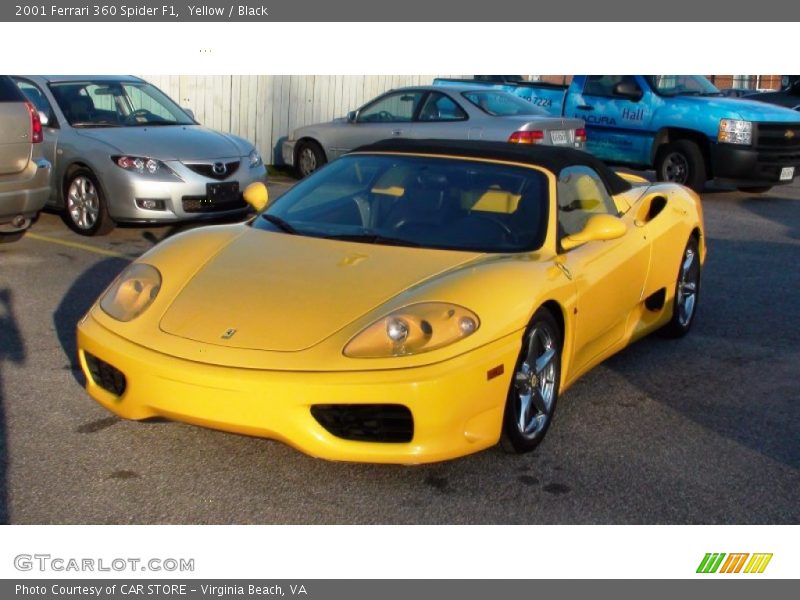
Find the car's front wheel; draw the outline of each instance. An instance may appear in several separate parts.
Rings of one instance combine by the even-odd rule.
[[[534,315],[523,339],[522,347],[510,385],[505,410],[501,446],[508,451],[518,453],[528,452],[534,449],[543,439],[551,422],[555,410],[559,392],[562,341],[559,328],[551,312],[546,308],[540,308]]]
[[[324,165],[327,161],[323,150],[316,142],[309,140],[305,140],[298,143],[296,162],[296,168],[299,176],[303,178],[309,175]]]
[[[68,226],[79,234],[87,236],[104,235],[114,229],[115,225],[109,214],[106,200],[94,174],[86,168],[80,168],[72,171],[65,182],[64,193],[65,204],[63,217]]]

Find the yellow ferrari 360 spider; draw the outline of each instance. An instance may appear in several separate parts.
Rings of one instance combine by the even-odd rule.
[[[419,464],[458,457],[498,444],[518,453],[533,449],[544,438],[560,395],[585,371],[639,338],[658,329],[672,337],[685,335],[695,318],[705,247],[701,203],[694,192],[675,184],[651,184],[634,176],[617,174],[589,155],[575,150],[480,142],[423,141],[385,141],[357,150],[329,164],[271,203],[262,184],[251,185],[244,196],[260,213],[249,222],[196,229],[167,239],[125,269],[78,325],[79,356],[90,395],[109,410],[128,419],[164,417],[218,429],[281,440],[309,454],[335,460]]]

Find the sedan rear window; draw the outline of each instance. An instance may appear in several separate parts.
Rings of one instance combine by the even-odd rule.
[[[535,106],[530,102],[520,97],[501,90],[484,90],[479,91],[473,91],[463,92],[462,96],[474,105],[487,114],[500,117],[513,116],[551,116],[545,110]]]
[[[516,252],[536,250],[545,238],[549,198],[547,175],[533,168],[489,163],[474,160],[396,155],[353,154],[335,161],[295,186],[278,199],[254,223],[255,228],[292,234],[368,243],[483,252]]]

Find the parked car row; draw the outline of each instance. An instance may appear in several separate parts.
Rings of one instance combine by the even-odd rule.
[[[521,145],[546,145],[585,149],[608,163],[655,169],[658,180],[683,184],[699,191],[711,179],[757,193],[792,181],[800,168],[800,117],[797,112],[740,97],[726,97],[703,76],[579,75],[567,87],[526,81],[510,76],[481,76],[466,80],[436,79],[433,85],[408,87],[388,91],[341,118],[295,129],[281,145],[282,160],[304,177],[356,147],[386,139],[439,139],[498,141]],[[163,223],[244,215],[249,210],[241,194],[249,183],[266,180],[266,168],[256,148],[248,140],[200,126],[191,114],[152,85],[136,77],[102,76],[16,76],[4,82],[3,121],[0,194],[16,194],[17,201],[5,200],[0,208],[0,231],[5,241],[19,236],[29,225],[46,197],[45,206],[61,212],[67,225],[84,236],[108,233],[118,223]],[[788,77],[785,89],[770,101],[791,104],[800,92],[800,82]],[[23,201],[19,199],[19,181],[28,181]],[[769,93],[754,98],[769,101]]]

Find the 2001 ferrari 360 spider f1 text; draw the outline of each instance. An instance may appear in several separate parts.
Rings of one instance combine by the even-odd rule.
[[[128,419],[164,417],[230,431],[282,440],[309,454],[335,460],[418,463],[454,458],[498,444],[519,453],[534,448],[547,432],[559,395],[585,371],[640,337],[658,329],[674,338],[688,332],[695,315],[705,248],[700,198],[677,184],[651,184],[634,176],[616,174],[590,155],[574,150],[489,142],[386,141],[364,147],[327,165],[269,205],[265,187],[254,183],[245,196],[261,212],[249,222],[196,229],[167,239],[125,269],[78,325],[78,347],[89,394],[109,410]]]

